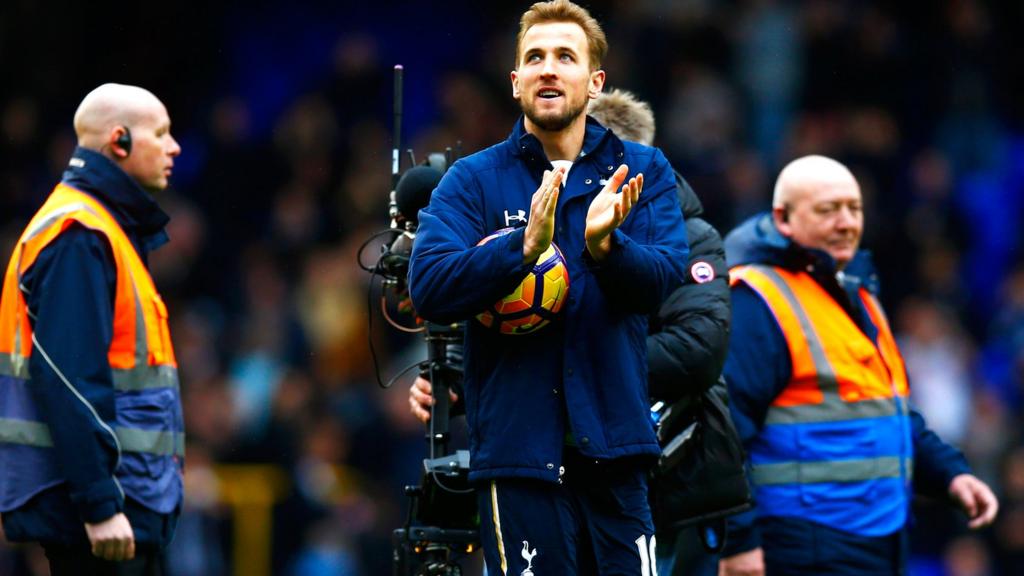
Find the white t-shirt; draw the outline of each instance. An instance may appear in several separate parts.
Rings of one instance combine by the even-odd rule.
[[[567,160],[555,160],[550,162],[554,169],[562,168],[566,169],[562,179],[562,186],[564,187],[567,181],[569,172],[574,162]]]

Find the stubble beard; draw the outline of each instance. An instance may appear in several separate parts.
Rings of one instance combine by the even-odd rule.
[[[549,132],[558,132],[563,130],[570,126],[583,113],[586,108],[586,100],[577,106],[568,108],[560,114],[543,117],[538,114],[535,107],[531,104],[521,99],[521,109],[524,114],[534,125],[543,130]]]

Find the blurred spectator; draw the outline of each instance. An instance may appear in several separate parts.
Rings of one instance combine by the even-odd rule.
[[[930,427],[942,438],[955,446],[961,446],[968,430],[971,402],[971,385],[969,373],[971,346],[950,312],[931,302],[920,300],[911,300],[904,303],[899,312],[897,338],[911,382],[911,400],[924,416]]]

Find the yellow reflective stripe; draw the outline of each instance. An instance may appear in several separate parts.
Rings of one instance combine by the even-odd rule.
[[[141,366],[130,369],[113,369],[114,388],[121,391],[136,391],[157,388],[172,388],[177,389],[179,385],[178,372],[176,367],[168,365],[160,365],[156,366]]]
[[[752,466],[752,479],[757,485],[800,484],[831,482],[853,482],[885,478],[897,478],[901,476],[900,458],[896,456],[862,459],[817,461],[813,462],[800,462],[794,461]],[[912,461],[908,458],[905,463],[908,470],[912,469]]]
[[[500,517],[498,505],[497,494],[496,481],[492,479],[491,485],[492,520],[494,525],[496,540],[500,561],[500,566],[502,575],[507,574],[507,562],[501,529]]]
[[[124,451],[168,456],[172,455],[185,456],[185,433],[122,427],[115,427],[115,433]],[[8,418],[0,418],[0,443],[18,444],[44,448],[53,448],[52,438],[48,425],[40,422]]]
[[[8,418],[0,418],[0,443],[19,444],[38,447],[53,447],[52,438],[48,426],[44,423]]]
[[[26,380],[29,378],[28,363],[28,358],[15,353],[9,354],[0,354],[0,375],[13,377]]]

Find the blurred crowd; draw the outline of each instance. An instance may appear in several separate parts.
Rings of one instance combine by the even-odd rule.
[[[169,244],[152,256],[153,275],[171,311],[188,434],[185,512],[170,554],[172,575],[232,574],[243,555],[234,547],[257,510],[241,493],[256,483],[269,512],[265,546],[272,573],[296,576],[390,574],[391,531],[403,524],[408,509],[402,486],[418,482],[426,446],[423,429],[407,411],[408,374],[387,391],[378,386],[370,339],[384,382],[426,354],[421,337],[390,328],[379,318],[380,287],[356,262],[357,248],[388,223],[393,64],[406,65],[403,143],[421,157],[452,146],[466,155],[505,138],[519,113],[509,89],[517,17],[528,3],[499,3],[484,12],[468,1],[441,5],[385,1],[372,4],[263,2],[134,6],[130,12],[68,4],[61,11],[15,1],[0,9],[0,58],[9,79],[0,90],[0,251],[6,259],[21,229],[57,180],[74,144],[70,116],[85,92],[107,80],[147,86],[166,103],[183,150],[170,190],[158,200],[171,216]],[[656,143],[699,193],[712,223],[723,232],[769,206],[775,174],[787,160],[807,153],[823,153],[847,163],[861,182],[866,202],[865,247],[872,250],[911,378],[913,399],[940,436],[964,450],[979,476],[995,488],[1004,507],[993,529],[969,534],[961,517],[934,503],[918,502],[911,574],[965,576],[1024,573],[1024,105],[1024,74],[1019,67],[1024,9],[1018,2],[955,0],[919,3],[843,0],[635,0],[628,3],[586,2],[609,35],[608,82],[651,102],[658,121]],[[0,546],[0,574],[41,574],[45,567],[39,549]],[[32,23],[51,28],[54,40],[39,52],[25,51],[41,42]],[[91,50],[110,21],[117,42]],[[362,259],[369,264],[380,250],[372,243]]]

